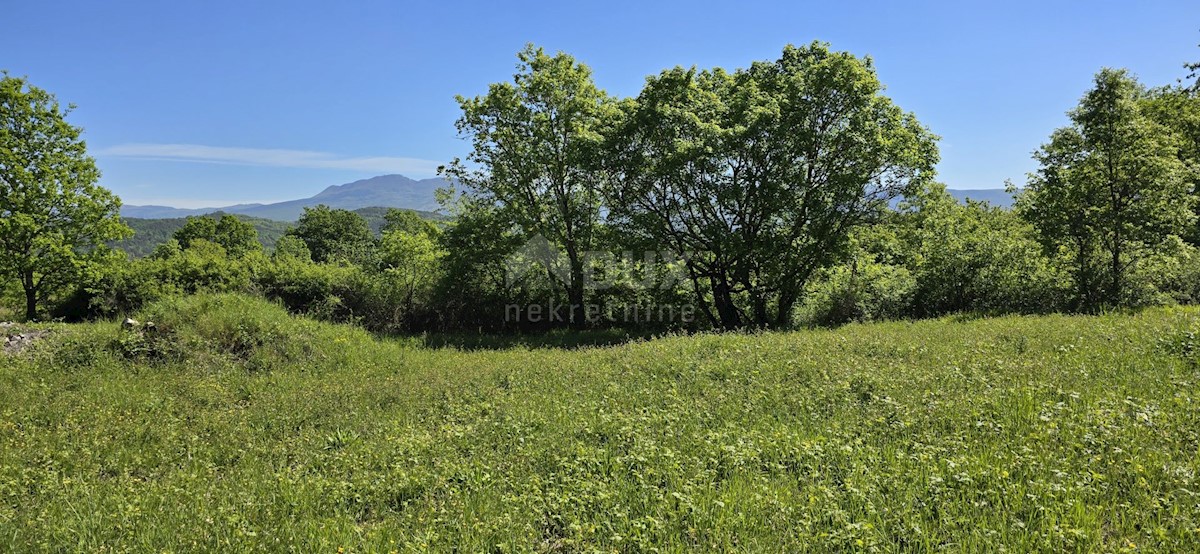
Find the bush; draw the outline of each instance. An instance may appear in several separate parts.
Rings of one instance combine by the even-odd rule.
[[[76,319],[128,315],[155,301],[172,295],[211,292],[247,292],[251,290],[254,277],[267,262],[260,252],[248,252],[238,259],[229,259],[221,246],[203,239],[193,239],[189,247],[181,249],[177,241],[170,241],[159,246],[151,257],[133,260],[125,259],[111,260],[86,272],[83,284],[61,304],[56,313],[69,319]]]
[[[1160,250],[1146,257],[1131,269],[1128,280],[1128,301],[1131,306],[1142,306],[1184,304],[1200,304],[1200,250],[1177,237],[1171,237]]]
[[[348,321],[353,319],[353,309],[348,307],[357,304],[354,298],[360,294],[359,285],[361,269],[355,266],[313,263],[293,258],[279,257],[257,276],[256,287],[266,298],[280,301],[290,312],[307,314],[331,321]]]
[[[372,340],[365,333],[349,329],[329,327],[308,319],[293,317],[280,306],[263,299],[239,294],[201,294],[189,296],[177,296],[155,302],[136,315],[141,322],[153,322],[153,328],[145,327],[122,331],[113,344],[119,353],[131,358],[156,360],[186,358],[201,365],[221,365],[233,363],[249,370],[258,370],[286,364],[320,363],[352,355],[354,343]]]
[[[901,217],[900,227],[907,254],[905,262],[916,280],[911,316],[926,317],[958,312],[1019,313],[1050,312],[1065,308],[1071,285],[1058,264],[1045,255],[1041,245],[1036,241],[1033,228],[1012,212],[976,202],[961,205],[942,190],[935,192],[913,204],[918,209]]]
[[[816,326],[832,326],[846,323],[903,318],[908,311],[917,282],[906,268],[872,261],[863,261],[834,267],[825,271],[817,281],[808,288],[806,300],[798,310],[796,319],[801,325]]]

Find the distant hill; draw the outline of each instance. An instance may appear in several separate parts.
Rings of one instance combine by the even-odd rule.
[[[122,205],[121,210],[121,216],[125,218],[154,219],[169,219],[208,214],[217,212],[226,213],[241,213],[240,210],[256,208],[264,204],[241,204],[232,206],[194,209],[190,209],[153,205]]]
[[[176,231],[185,224],[186,217],[166,218],[149,218],[123,217],[122,220],[134,230],[134,236],[126,240],[109,243],[110,246],[124,251],[134,258],[150,255],[156,246],[171,239]],[[292,227],[294,223],[248,216],[243,214],[232,214],[244,221],[251,223],[258,233],[259,241],[267,252],[272,251],[276,242]],[[352,210],[367,220],[374,234],[378,236],[385,221],[385,215],[392,208],[382,207],[367,207]],[[445,221],[447,217],[439,213],[413,210],[422,218],[434,221]],[[225,212],[219,211],[201,215],[216,218],[226,214]]]
[[[384,175],[345,184],[330,186],[313,197],[270,204],[243,204],[231,206],[194,209],[185,209],[162,206],[122,206],[121,215],[127,218],[177,218],[212,213],[217,211],[279,221],[296,221],[306,207],[312,207],[322,204],[335,208],[354,210],[369,207],[402,208],[425,212],[433,212],[439,208],[434,191],[449,185],[445,180],[438,178],[416,180],[400,175]]]
[[[959,189],[947,189],[948,193],[961,202],[968,199],[978,201],[985,201],[993,206],[1005,208],[1010,208],[1013,204],[1013,196],[1004,189],[979,189],[975,190]]]
[[[122,221],[134,230],[134,235],[128,239],[108,243],[112,247],[127,252],[132,258],[144,257],[152,253],[157,246],[171,239],[176,231],[183,227],[187,217],[171,218],[147,218],[123,217]],[[293,225],[290,223],[246,216],[241,214],[231,214],[255,226],[259,240],[269,252],[277,241]],[[227,214],[219,211],[204,215],[208,217],[218,218]]]
[[[330,186],[313,197],[269,204],[242,204],[224,207],[185,209],[163,206],[122,206],[121,213],[124,218],[157,219],[170,219],[221,212],[277,221],[293,222],[299,218],[305,207],[313,207],[322,204],[335,208],[354,210],[369,208],[380,208],[379,218],[389,208],[402,208],[429,213],[425,217],[436,218],[435,212],[440,208],[435,196],[436,189],[448,187],[448,182],[440,178],[417,180],[394,174],[374,177],[340,185]],[[948,193],[960,201],[967,199],[986,201],[994,206],[1008,208],[1012,206],[1012,196],[1004,189],[948,189]],[[377,233],[382,220],[372,223]],[[371,222],[372,217],[362,214]]]

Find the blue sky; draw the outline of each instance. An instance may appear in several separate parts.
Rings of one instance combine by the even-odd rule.
[[[24,1],[7,0],[0,8],[6,27],[0,35],[0,66],[78,106],[69,119],[86,129],[85,137],[104,174],[102,182],[129,203],[195,207],[307,197],[327,186],[385,173],[430,177],[438,164],[466,153],[467,143],[455,136],[456,94],[481,95],[489,83],[511,78],[517,52],[527,42],[572,54],[593,68],[598,85],[615,95],[636,96],[646,76],[675,65],[734,68],[776,57],[785,44],[824,40],[837,49],[873,57],[889,96],[942,137],[940,179],[953,188],[1000,188],[1008,178],[1020,182],[1034,167],[1029,155],[1065,118],[1101,66],[1127,67],[1146,84],[1168,84],[1185,75],[1182,63],[1200,60],[1200,2],[882,2],[704,2],[502,3],[346,1]]]

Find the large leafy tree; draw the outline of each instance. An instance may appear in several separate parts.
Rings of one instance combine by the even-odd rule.
[[[831,50],[823,43],[787,47],[776,62],[755,62],[750,68],[734,72],[675,68],[650,78],[636,102],[626,104],[624,125],[610,136],[615,185],[609,191],[612,220],[637,242],[656,244],[684,258],[702,312],[721,327],[790,325],[793,309],[813,273],[837,260],[852,229],[883,211],[892,198],[917,190],[931,177],[938,157],[934,135],[885,97],[870,60]]]
[[[582,324],[585,298],[584,264],[587,252],[595,248],[601,212],[601,173],[594,171],[602,138],[601,129],[612,109],[612,101],[593,82],[590,69],[563,52],[552,56],[531,45],[518,54],[520,62],[512,83],[492,83],[486,95],[469,98],[458,96],[462,114],[455,126],[473,145],[465,163],[457,159],[444,171],[463,188],[468,200],[496,208],[496,214],[527,239],[540,235],[565,253],[568,271],[547,273],[565,292],[571,306],[570,321]]]
[[[521,291],[506,273],[505,259],[520,247],[523,239],[506,218],[500,216],[497,208],[474,202],[457,204],[454,218],[440,237],[440,243],[445,255],[440,262],[442,269],[436,289],[444,319],[467,328],[496,328],[504,326],[505,320],[495,314],[503,314],[506,306],[527,299],[520,295]]]
[[[65,121],[72,107],[62,107],[53,94],[29,84],[26,79],[9,76],[6,72],[0,75],[0,270],[5,276],[19,280],[24,291],[26,317],[36,319],[39,302],[74,278],[90,259],[100,254],[105,242],[129,236],[130,231],[119,219],[120,200],[109,191],[97,185],[100,174],[81,137],[82,130]]]
[[[258,234],[253,225],[229,214],[224,214],[218,218],[210,216],[193,216],[186,219],[184,226],[174,233],[173,238],[178,241],[181,247],[186,248],[198,240],[206,240],[222,246],[228,255],[234,257],[240,257],[249,252],[262,250],[262,246],[258,239]]]
[[[385,234],[392,231],[402,231],[410,233],[423,233],[432,236],[437,236],[440,230],[437,223],[421,217],[418,213],[412,210],[391,208],[385,213],[381,233]]]
[[[1185,234],[1194,218],[1188,169],[1178,156],[1178,140],[1164,127],[1147,116],[1140,101],[1146,95],[1142,87],[1124,70],[1105,69],[1096,75],[1093,88],[1084,95],[1077,108],[1070,112],[1071,125],[1055,131],[1048,142],[1034,155],[1042,167],[1032,175],[1018,205],[1025,217],[1037,227],[1046,246],[1064,252],[1073,264],[1078,308],[1091,311],[1103,304],[1120,305],[1126,301],[1128,271],[1142,258],[1172,236]]]
[[[331,208],[323,204],[310,208],[305,208],[295,227],[288,231],[287,235],[297,237],[304,242],[311,254],[313,261],[320,263],[337,260],[363,261],[367,257],[373,245],[374,241],[368,222],[361,216],[351,211]]]

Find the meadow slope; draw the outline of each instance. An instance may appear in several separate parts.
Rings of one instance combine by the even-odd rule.
[[[0,358],[0,550],[25,551],[443,551],[685,551],[697,549],[767,551],[1200,551],[1199,310],[1167,309],[1094,317],[1058,316],[854,325],[830,331],[668,337],[605,348],[455,351],[375,338],[357,329],[294,318],[267,302],[236,296],[200,296],[160,302],[140,317],[157,322],[157,331],[144,334],[101,323],[53,327],[53,335],[20,355]]]

